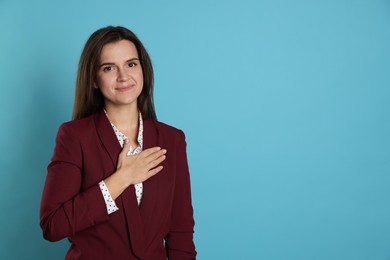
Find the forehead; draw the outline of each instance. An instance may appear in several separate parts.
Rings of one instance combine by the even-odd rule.
[[[103,46],[102,51],[100,57],[100,61],[103,62],[115,62],[126,61],[133,58],[138,58],[138,54],[137,50],[135,46],[131,41],[125,40],[120,40],[120,41],[109,43]]]

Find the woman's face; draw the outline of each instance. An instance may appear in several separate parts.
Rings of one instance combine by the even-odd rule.
[[[100,62],[95,83],[96,87],[100,89],[105,101],[105,106],[118,106],[137,105],[137,99],[143,88],[143,74],[137,51],[135,45],[131,42],[127,40],[121,40],[117,42],[106,44],[103,48],[101,53]]]

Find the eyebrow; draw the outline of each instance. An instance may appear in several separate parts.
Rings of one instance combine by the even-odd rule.
[[[104,66],[111,65],[115,65],[115,63],[111,62],[105,62],[101,64],[100,63],[99,68],[100,68]],[[139,58],[133,57],[135,58],[132,58],[126,61],[125,63],[126,63],[137,60],[139,61]]]

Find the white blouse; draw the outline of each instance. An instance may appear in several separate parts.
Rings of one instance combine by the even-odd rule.
[[[113,200],[109,191],[103,180],[98,184],[101,190],[106,204],[108,214],[115,212],[120,209],[116,205],[114,200]],[[139,128],[137,140],[139,145],[134,149],[131,145],[127,155],[127,156],[131,156],[137,154],[141,152],[143,148],[143,122],[141,113],[139,113]],[[111,123],[111,125],[122,148],[127,138],[115,125]],[[143,183],[134,184],[138,205],[140,205],[143,193]],[[108,115],[106,114],[106,115],[108,119]]]

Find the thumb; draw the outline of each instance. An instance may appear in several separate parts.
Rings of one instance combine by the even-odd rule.
[[[125,157],[130,149],[130,143],[128,139],[126,138],[124,141],[123,147],[122,149],[122,153],[126,154],[125,155]]]

